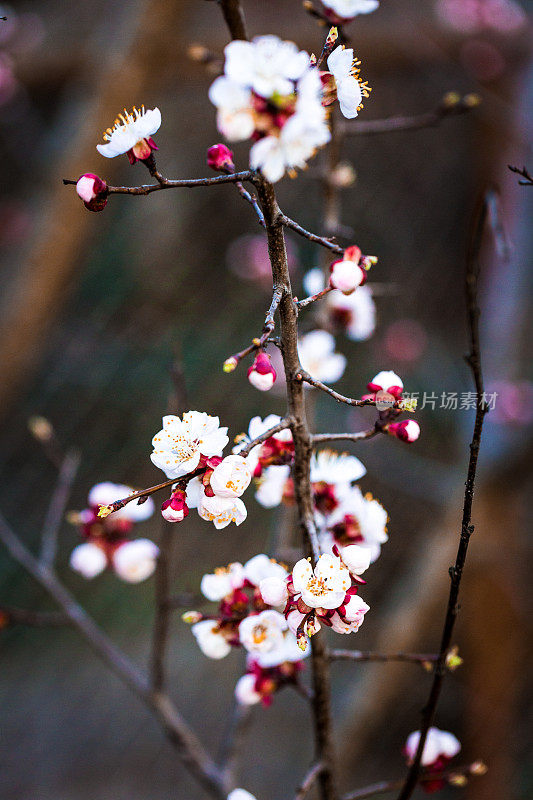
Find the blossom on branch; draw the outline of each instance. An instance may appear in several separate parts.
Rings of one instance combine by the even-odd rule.
[[[373,335],[376,325],[376,307],[373,299],[371,287],[366,284],[359,286],[357,291],[347,295],[337,291],[331,291],[322,299],[328,326],[334,332],[344,332],[348,338],[354,341],[365,341]],[[304,278],[304,288],[308,295],[319,294],[325,287],[323,270],[317,267],[310,270]]]
[[[356,544],[369,551],[371,563],[376,561],[380,554],[382,544],[388,540],[387,528],[388,516],[387,512],[378,501],[374,499],[370,493],[363,495],[358,486],[351,486],[348,491],[344,493],[337,507],[327,516],[321,515],[317,520],[320,531],[320,540],[323,551],[331,550],[336,544],[342,556],[343,548],[352,544]]]
[[[271,389],[276,379],[276,371],[272,365],[270,357],[261,350],[256,356],[252,365],[248,370],[247,376],[250,383],[256,388],[261,391],[267,391]]]
[[[108,128],[102,135],[107,144],[95,146],[99,153],[108,158],[112,158],[122,154],[127,154],[131,165],[140,160],[145,160],[151,156],[153,150],[158,150],[152,137],[157,131],[161,124],[161,113],[158,108],[145,110],[144,104],[139,111],[135,106],[131,113],[124,109],[124,114],[119,114],[112,128]]]
[[[314,330],[300,338],[298,344],[298,352],[302,368],[314,378],[327,383],[333,383],[341,378],[346,368],[346,359],[344,355],[335,352],[335,338],[325,330]]]
[[[349,119],[355,118],[363,107],[363,98],[367,98],[372,90],[360,77],[359,61],[354,58],[353,48],[348,49],[340,44],[329,56],[327,60],[328,72],[322,73],[322,81],[326,87],[327,97],[326,103],[328,104],[338,99],[342,114]]]
[[[96,212],[102,211],[107,204],[108,190],[107,183],[96,175],[91,173],[86,173],[78,179],[76,186],[76,191],[78,195],[83,201],[86,208],[91,211]]]
[[[163,416],[163,428],[154,436],[152,443],[154,450],[151,456],[152,462],[159,468],[163,470],[169,479],[182,477],[194,471],[200,464],[201,460],[214,456],[221,456],[223,449],[229,441],[227,434],[227,427],[219,427],[219,417],[214,417],[202,412],[190,411],[182,415],[182,419],[174,415]]]
[[[151,540],[145,539],[138,539],[120,544],[114,551],[112,558],[113,567],[117,575],[123,580],[130,583],[137,583],[143,581],[152,575],[155,569],[159,549]]]
[[[234,154],[226,145],[218,143],[208,148],[207,153],[207,165],[215,171],[221,171],[227,173],[234,173],[235,167],[233,160]]]
[[[431,726],[428,731],[422,754],[421,765],[425,770],[423,778],[420,782],[422,788],[429,793],[442,789],[446,781],[439,777],[431,781],[431,775],[441,773],[454,756],[458,754],[461,749],[461,745],[458,739],[452,734]],[[410,765],[414,760],[420,739],[420,731],[415,731],[409,735],[404,747],[404,753]]]
[[[283,640],[283,634],[287,627],[287,622],[284,616],[275,610],[266,610],[258,614],[246,617],[239,625],[239,637],[240,641],[248,652],[253,653],[263,653],[278,649]]]
[[[240,705],[253,705],[261,702],[265,707],[271,704],[275,693],[285,686],[298,684],[299,675],[303,668],[303,659],[309,656],[311,651],[309,646],[302,652],[293,633],[289,630],[285,630],[282,638],[278,643],[277,647],[265,652],[250,654],[247,660],[247,671],[238,681],[235,688],[235,696]]]
[[[278,466],[292,463],[294,456],[294,445],[291,431],[288,427],[275,433],[262,443],[254,447],[247,456],[247,462],[255,478],[259,478],[265,468],[274,465]],[[249,423],[248,434],[243,434],[238,437],[238,443],[233,449],[233,453],[238,453],[251,442],[278,425],[281,421],[281,416],[270,414],[263,420],[258,416],[252,418]]]
[[[224,498],[233,498],[240,497],[248,487],[250,483],[252,475],[249,467],[245,459],[241,456],[234,454],[224,458],[219,465],[215,467],[210,477],[210,486],[215,495]]]
[[[341,24],[349,21],[359,14],[365,14],[370,13],[379,7],[379,0],[320,0],[325,9],[326,15],[334,24]]]
[[[186,502],[186,492],[180,489],[174,489],[170,498],[162,503],[161,512],[164,519],[168,522],[174,523],[183,521],[189,515],[189,509]]]

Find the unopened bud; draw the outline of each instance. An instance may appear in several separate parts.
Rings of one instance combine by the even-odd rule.
[[[448,776],[448,782],[454,786],[461,787],[466,785],[468,781],[465,775],[460,773],[454,773]]]
[[[99,508],[98,513],[98,517],[102,518],[106,518],[108,516],[114,511],[114,507],[111,505],[100,505]]]
[[[461,101],[461,97],[458,93],[454,91],[450,91],[443,97],[441,105],[445,108],[450,109],[458,105]]]
[[[487,773],[488,769],[484,762],[480,761],[477,761],[472,763],[469,770],[471,774],[477,776],[481,776]]]
[[[76,185],[76,191],[78,195],[84,202],[85,207],[89,210],[95,212],[103,211],[107,203],[108,189],[106,182],[93,173],[86,173],[79,178]]]
[[[401,422],[388,424],[387,432],[399,439],[406,442],[411,443],[417,440],[420,434],[420,426],[415,420],[405,420]]]
[[[458,654],[458,646],[454,646],[447,654],[445,663],[447,668],[451,671],[454,671],[457,667],[462,666],[463,660]]]
[[[161,508],[161,512],[164,519],[168,522],[174,523],[183,521],[189,515],[189,509],[186,503],[186,494],[183,490],[179,489],[172,493],[170,498],[162,503]]]
[[[338,36],[338,31],[337,27],[331,27],[328,33],[328,35],[326,41],[326,45],[329,46],[333,46],[337,40]]]
[[[234,357],[233,356],[225,360],[223,367],[223,371],[227,373],[229,373],[233,372],[236,368],[238,364],[238,360]]]
[[[261,391],[267,391],[271,389],[276,379],[276,372],[272,366],[270,357],[265,353],[260,351],[257,355],[252,365],[248,371],[248,380],[254,387]]]
[[[233,153],[226,145],[218,143],[208,148],[207,153],[207,165],[214,170],[232,174],[235,170],[235,166],[233,162]]]
[[[186,612],[182,614],[182,620],[187,624],[194,624],[202,620],[203,616],[200,612],[192,610]]]

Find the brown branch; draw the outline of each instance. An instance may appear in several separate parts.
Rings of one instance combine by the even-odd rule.
[[[352,124],[343,123],[343,132],[348,136],[353,136],[395,132],[409,130],[415,130],[435,126],[447,117],[460,115],[469,111],[478,106],[480,102],[479,97],[473,93],[462,97],[452,92],[444,97],[440,105],[434,110],[420,114],[410,116],[400,115],[378,120],[358,120]]]
[[[13,625],[18,624],[34,627],[51,627],[62,626],[72,624],[67,615],[60,612],[40,612],[0,605],[0,629]]]
[[[261,336],[254,338],[251,344],[242,350],[229,357],[224,363],[224,370],[231,373],[237,366],[241,360],[251,353],[264,347],[264,345],[270,341],[270,336],[275,326],[274,317],[275,313],[279,306],[283,292],[282,287],[274,286],[271,304],[266,314]],[[264,223],[264,218],[262,212],[260,212]]]
[[[243,449],[239,451],[239,455],[246,457],[254,447],[264,442],[272,436],[281,431],[290,427],[292,423],[289,418],[284,418],[276,425],[269,429],[246,445]]]
[[[428,700],[422,714],[419,744],[404,784],[398,796],[398,800],[409,800],[419,779],[422,755],[429,729],[433,722],[446,670],[446,658],[450,645],[458,609],[458,596],[470,538],[474,530],[471,520],[475,480],[484,419],[488,409],[483,397],[483,380],[481,364],[479,333],[479,310],[477,297],[479,270],[479,257],[488,210],[487,200],[485,196],[475,218],[473,232],[466,259],[466,276],[465,285],[470,351],[466,359],[470,367],[477,392],[477,404],[465,489],[460,539],[454,566],[449,569],[451,582],[438,659],[435,668],[434,676]]]
[[[486,771],[486,767],[482,762],[478,761],[465,766],[436,773],[427,773],[420,776],[418,782],[423,787],[424,783],[436,781],[446,781],[452,784],[463,785],[467,777],[483,775]],[[341,800],[361,800],[379,794],[395,791],[402,786],[402,779],[398,780],[379,782],[349,793],[342,796]]]
[[[278,217],[280,224],[293,230],[301,236],[326,248],[339,255],[343,255],[345,249],[327,237],[318,235],[306,230],[296,222],[281,212],[279,212]]]
[[[236,775],[240,760],[242,759],[244,741],[249,729],[252,717],[252,708],[249,706],[245,706],[235,701],[230,721],[228,734],[225,738],[226,747],[221,760],[224,780],[225,785],[231,789],[235,788],[236,780]]]
[[[532,177],[524,165],[521,169],[515,166],[508,165],[508,169],[512,172],[520,175],[525,179],[518,181],[519,185],[526,186],[533,185],[533,175]]]
[[[261,210],[257,201],[257,198],[252,194],[243,186],[242,182],[238,181],[235,185],[239,193],[243,199],[251,205],[257,215],[259,224],[265,229],[265,223],[262,211]]]
[[[380,653],[376,652],[338,649],[333,649],[328,652],[329,660],[345,660],[363,662],[395,662],[399,661],[413,663],[417,663],[421,665],[436,663],[440,655],[436,654],[398,653]]]
[[[298,301],[295,297],[295,302],[298,308],[301,309],[322,298],[332,291],[332,287],[328,286],[319,292],[304,299]]]
[[[351,433],[325,433],[312,435],[312,440],[313,444],[330,441],[340,441],[344,440],[355,441],[359,441],[372,438],[382,431],[378,428],[374,427],[369,430]]]
[[[245,180],[251,180],[255,174],[252,170],[247,170],[242,172],[212,177],[189,179],[182,179],[174,180],[168,179],[157,173],[158,183],[131,187],[123,186],[108,186],[108,194],[117,194],[140,195],[145,196],[153,192],[165,189],[180,188],[193,188],[199,186],[212,186],[229,183],[238,183]],[[76,185],[77,181],[70,179],[63,179],[63,185]]]
[[[177,749],[183,762],[200,783],[218,800],[225,800],[227,793],[223,784],[222,775],[200,742],[166,694],[153,691],[145,674],[106,635],[59,581],[50,569],[35,558],[0,514],[0,540],[13,558],[38,582],[57,603],[72,624],[76,627],[93,650],[122,681],[152,710],[162,726],[167,736]]]
[[[335,399],[338,402],[357,407],[368,406],[376,406],[376,400],[370,399],[363,400],[361,399],[350,398],[335,391],[325,384],[309,375],[310,374],[300,369],[297,379],[325,392]],[[391,401],[391,408],[395,408],[399,407],[399,401],[392,403]]]
[[[78,469],[80,461],[80,454],[75,451],[70,451],[65,456],[60,468],[57,484],[51,498],[43,526],[41,540],[42,541],[40,558],[45,565],[52,567],[56,556],[58,534]]]
[[[323,762],[318,762],[311,766],[298,788],[294,796],[294,800],[303,800],[307,796],[323,769]]]
[[[155,573],[155,616],[152,640],[151,661],[150,668],[152,689],[156,692],[163,690],[165,682],[165,658],[168,640],[170,620],[172,609],[169,603],[170,577],[170,565],[172,554],[172,546],[174,535],[171,524],[163,520],[161,540],[159,544],[159,551]]]
[[[191,480],[205,471],[204,467],[197,469],[189,474],[182,477],[169,479],[161,483],[145,489],[138,490],[127,497],[113,502],[106,508],[110,509],[104,516],[117,511],[124,507],[130,502],[147,497],[162,489],[169,487],[176,483],[185,485]]]
[[[233,40],[237,39],[244,40],[248,39],[246,28],[244,15],[239,0],[218,0],[228,29]]]

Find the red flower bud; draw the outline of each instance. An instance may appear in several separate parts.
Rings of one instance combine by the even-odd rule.
[[[248,379],[253,386],[261,391],[267,391],[271,389],[276,379],[276,373],[271,363],[270,357],[265,353],[260,351],[257,355],[252,365],[248,371]]]
[[[102,211],[107,203],[108,189],[106,182],[93,173],[86,173],[79,178],[76,185],[76,191],[78,195],[84,202],[85,207],[89,210],[95,212]]]
[[[225,145],[219,143],[208,148],[207,153],[207,165],[214,170],[232,174],[235,170],[235,166],[233,162],[233,152]]]

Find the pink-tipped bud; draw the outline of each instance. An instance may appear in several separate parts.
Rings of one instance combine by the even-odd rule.
[[[235,171],[235,166],[233,162],[233,153],[226,145],[218,143],[208,148],[207,153],[207,165],[215,171],[221,171],[227,173],[231,173]]]
[[[184,491],[180,490],[176,490],[168,500],[164,501],[161,507],[161,512],[164,519],[169,522],[181,522],[189,515],[189,509],[186,503],[186,495]]]
[[[352,294],[358,286],[362,285],[366,280],[366,273],[355,261],[347,260],[340,260],[333,263],[330,268],[331,273],[329,283],[331,288],[340,290],[343,294],[348,295]]]
[[[271,389],[276,379],[276,372],[273,367],[269,356],[265,353],[261,351],[257,355],[252,365],[248,371],[248,380],[254,387],[261,391],[267,391]]]
[[[388,433],[405,442],[411,443],[417,440],[420,434],[420,426],[415,420],[405,420],[403,421],[389,424],[387,429]]]
[[[94,174],[86,173],[79,178],[76,185],[76,191],[78,195],[84,202],[85,207],[91,211],[97,212],[103,210],[107,203],[108,189],[106,182]]]

